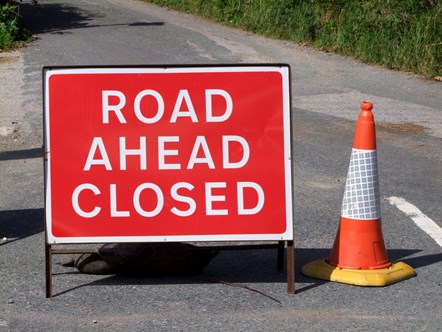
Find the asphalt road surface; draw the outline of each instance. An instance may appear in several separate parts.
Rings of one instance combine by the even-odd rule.
[[[313,331],[334,330],[438,331],[442,325],[442,253],[441,249],[442,205],[442,84],[433,80],[363,64],[354,60],[220,26],[197,18],[136,1],[99,0],[55,1],[38,0],[38,6],[23,0],[21,11],[25,23],[39,39],[22,49],[0,55],[0,331]],[[286,293],[286,275],[275,270],[276,250],[225,251],[219,254],[200,275],[191,277],[133,278],[79,274],[76,269],[59,266],[66,256],[54,256],[54,298],[45,299],[44,256],[44,212],[42,144],[43,136],[41,67],[60,65],[202,64],[235,63],[289,63],[292,73],[292,95],[295,183],[294,187],[296,267],[296,295]],[[307,278],[299,273],[303,264],[329,255],[338,226],[341,203],[359,104],[363,100],[373,102],[376,119],[383,233],[390,260],[399,260],[413,266],[418,276],[387,287],[359,287]]]

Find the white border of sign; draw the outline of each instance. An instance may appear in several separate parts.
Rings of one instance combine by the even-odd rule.
[[[44,126],[45,174],[45,212],[46,240],[47,244],[105,243],[128,242],[159,242],[230,241],[278,241],[293,240],[293,216],[292,173],[291,122],[290,66],[286,64],[253,64],[249,65],[227,65],[205,66],[198,65],[180,66],[139,66],[127,67],[122,66],[112,67],[43,67]],[[50,151],[51,144],[49,116],[50,111],[49,98],[49,80],[52,75],[87,74],[115,74],[122,73],[126,74],[161,73],[220,73],[232,72],[279,72],[283,79],[283,114],[284,136],[284,156],[286,191],[285,195],[286,203],[286,231],[281,234],[253,234],[199,235],[173,236],[141,236],[83,237],[66,237],[60,238],[53,235],[51,231],[52,227],[51,204],[51,184]]]

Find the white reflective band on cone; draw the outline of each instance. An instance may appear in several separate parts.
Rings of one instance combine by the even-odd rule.
[[[347,218],[351,219],[368,220],[379,219],[381,215],[380,212],[380,199],[376,150],[366,150],[352,149],[349,168],[346,181],[346,185],[343,200],[341,212],[341,216]]]

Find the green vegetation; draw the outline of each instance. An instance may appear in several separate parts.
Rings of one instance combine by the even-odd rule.
[[[10,48],[14,42],[14,41],[18,40],[19,33],[18,14],[18,6],[12,3],[7,3],[0,6],[0,49]]]
[[[18,44],[25,41],[32,39],[31,35],[26,31],[20,27],[19,16],[19,5],[17,2],[10,0],[0,0],[0,50],[7,50],[12,48]]]
[[[220,22],[265,35],[285,39],[319,48],[325,50],[355,57],[363,61],[405,71],[410,71],[428,76],[442,76],[442,0],[271,0],[147,0],[147,1],[192,13]]]

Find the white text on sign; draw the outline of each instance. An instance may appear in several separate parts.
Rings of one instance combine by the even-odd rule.
[[[245,167],[250,157],[250,148],[246,139],[238,135],[221,135],[220,148],[213,149],[222,153],[221,158],[213,158],[212,151],[205,137],[200,135],[196,135],[190,155],[183,157],[179,150],[180,136],[159,136],[149,141],[147,136],[139,136],[139,147],[128,149],[126,136],[107,141],[102,137],[93,137],[82,171],[88,172],[97,167],[103,168],[107,171],[125,171],[127,167],[127,157],[139,157],[139,171],[149,171],[149,166],[159,170],[193,170],[196,165],[205,165],[209,169],[237,169]],[[227,182],[204,182],[204,202],[198,202],[191,195],[194,185],[185,181],[176,183],[166,190],[153,182],[144,182],[137,186],[132,195],[132,208],[140,216],[148,218],[156,216],[164,210],[164,192],[167,191],[175,202],[184,203],[188,208],[174,206],[168,210],[175,215],[181,217],[191,216],[199,206],[204,206],[206,216],[237,214],[238,215],[251,215],[259,213],[265,204],[265,196],[263,188],[257,183],[252,181],[238,181],[236,185],[236,211],[230,211],[226,208],[215,207],[214,203],[221,203],[235,198],[228,197],[222,192],[227,186]],[[159,92],[151,89],[146,89],[139,92],[128,106],[126,94],[117,90],[102,90],[102,124],[106,125],[116,120],[121,125],[127,124],[127,117],[124,112],[131,109],[139,121],[147,125],[153,125],[165,117],[167,112],[163,98]],[[83,194],[103,195],[105,191],[109,198],[109,209],[108,213],[110,217],[131,217],[131,211],[118,209],[118,194],[118,185],[114,183],[104,190],[91,183],[84,183],[77,186],[72,195],[72,207],[79,216],[85,218],[95,218],[103,212],[101,207],[97,205],[88,210],[81,206],[79,197]],[[225,122],[231,117],[234,108],[232,98],[228,92],[220,89],[206,89],[204,93],[205,101],[205,122]],[[174,124],[181,119],[188,118],[194,123],[200,122],[189,92],[183,89],[178,92],[174,106],[170,113],[169,122]],[[156,165],[149,165],[147,147],[153,143],[156,147]],[[213,111],[213,100],[215,96],[223,98],[225,105],[223,112]],[[231,146],[240,144],[243,154],[232,161],[229,153]],[[141,195],[151,194],[151,200],[156,202],[155,206],[148,209],[142,205]],[[119,147],[119,160],[111,160],[106,146]],[[256,204],[245,207],[245,198],[246,192],[254,196]],[[142,108],[142,101],[149,99],[149,109]],[[223,161],[218,165],[215,164],[215,159]],[[179,160],[187,162],[176,162]]]

